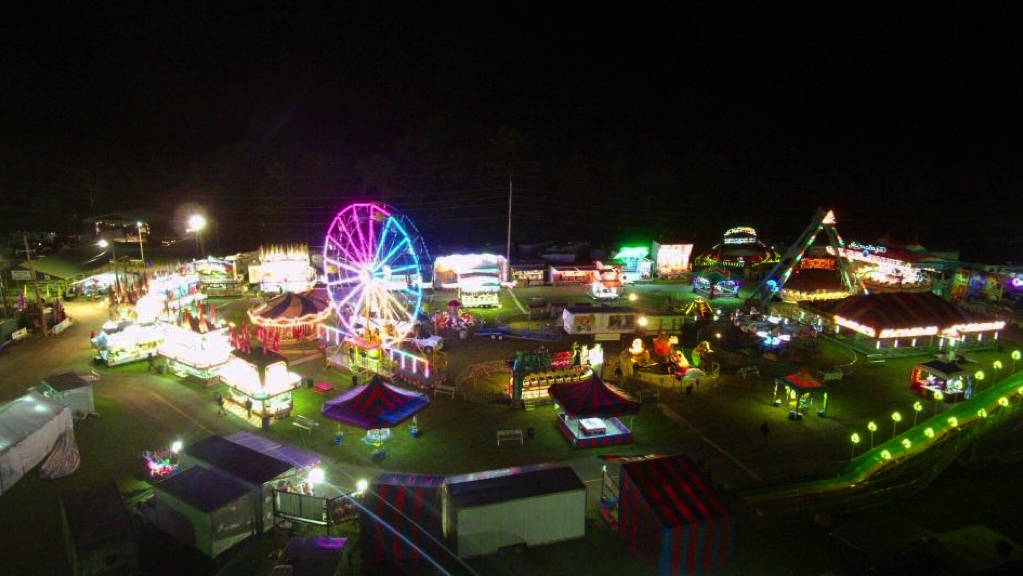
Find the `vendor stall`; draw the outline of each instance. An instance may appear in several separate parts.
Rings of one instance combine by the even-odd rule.
[[[827,414],[828,394],[828,388],[826,384],[809,374],[808,370],[804,368],[801,372],[783,378],[779,377],[775,378],[773,401],[774,406],[783,406],[789,408],[788,419],[793,420],[801,420],[803,415],[817,405],[817,415],[824,418]]]
[[[300,376],[289,371],[286,358],[259,346],[250,350],[234,350],[226,365],[220,370],[221,378],[230,388],[229,400],[245,407],[251,406],[253,416],[264,418],[272,416],[280,418],[289,415],[293,405],[292,392],[300,383]]]
[[[235,261],[224,259],[218,259],[211,256],[205,259],[194,261],[190,266],[199,277],[199,288],[202,293],[211,297],[238,296],[244,294],[245,288],[243,276],[238,273]]]
[[[652,245],[652,256],[657,277],[662,278],[677,278],[689,271],[690,259],[694,245],[690,243],[659,243],[655,241]]]
[[[947,402],[956,402],[971,398],[973,390],[973,375],[956,363],[939,360],[934,360],[929,362],[919,364],[914,367],[910,377],[911,389],[922,396],[934,398],[942,398]]]
[[[547,392],[561,410],[558,416],[558,427],[568,440],[577,448],[582,448],[630,443],[633,438],[631,431],[618,417],[632,416],[639,412],[642,404],[630,397],[626,392],[605,383],[595,374],[591,374],[587,381],[571,383],[557,383],[549,387]]]
[[[54,402],[68,407],[75,418],[83,418],[95,413],[95,408],[92,384],[74,372],[68,372],[49,376],[40,381],[36,389],[40,394]]]
[[[160,355],[166,358],[169,369],[180,377],[191,376],[207,382],[213,380],[218,374],[218,370],[228,363],[232,350],[226,326],[216,324],[204,318],[196,318],[187,312],[181,324],[165,324],[163,328],[165,339],[157,348]]]
[[[635,246],[631,247],[622,247],[614,256],[613,261],[621,267],[621,282],[628,283],[650,279],[652,274],[653,263],[648,257],[649,253],[649,249],[644,246]]]
[[[91,340],[91,344],[97,351],[96,359],[108,366],[116,366],[157,356],[158,345],[164,341],[164,331],[156,325],[143,325],[128,324],[119,330],[109,332],[105,330]]]
[[[438,257],[434,264],[434,288],[439,289],[458,289],[464,286],[464,282],[470,278],[489,278],[498,283],[508,280],[508,263],[504,256],[489,254],[457,254]]]

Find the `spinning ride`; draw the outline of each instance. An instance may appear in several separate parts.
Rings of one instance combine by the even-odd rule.
[[[324,258],[327,280],[327,290],[341,330],[351,338],[373,344],[390,347],[405,339],[414,327],[422,305],[422,287],[419,253],[422,242],[411,226],[386,205],[367,203],[350,205],[337,214],[329,228],[324,246]]]

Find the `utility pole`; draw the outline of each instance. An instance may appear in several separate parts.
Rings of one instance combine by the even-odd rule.
[[[41,325],[45,337],[48,333],[47,325],[44,307],[41,300],[38,285],[36,272],[30,253],[26,234],[23,239],[26,252],[26,256],[32,275],[35,293],[40,312]]]
[[[136,223],[140,250],[140,258],[142,262],[144,270],[146,268],[143,245],[142,231],[142,227],[143,223],[140,221]]]
[[[506,260],[506,265],[508,268],[508,273],[505,280],[509,281],[511,277],[510,270],[511,263],[510,260],[511,240],[512,222],[513,181],[511,176],[513,174],[509,173],[509,184],[508,191],[509,191],[508,202],[507,231]]]
[[[6,267],[4,261],[0,258],[0,299],[2,299],[2,304],[4,312],[4,319],[13,317],[6,295],[6,288],[3,281],[3,271]]]

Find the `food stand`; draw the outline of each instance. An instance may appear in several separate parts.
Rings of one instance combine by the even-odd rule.
[[[247,401],[252,401],[252,412],[254,416],[265,418],[271,416],[282,418],[289,415],[293,404],[292,391],[300,385],[300,376],[288,371],[286,357],[257,346],[250,351],[242,350],[234,350],[226,365],[220,370],[221,378],[230,388],[229,400],[245,407]]]
[[[226,326],[209,323],[204,319],[195,319],[189,315],[181,325],[168,324],[164,326],[165,339],[158,347],[159,354],[167,359],[170,370],[180,377],[191,376],[210,383],[218,374],[219,369],[229,362],[232,350]]]
[[[111,330],[104,329],[100,334],[91,340],[91,344],[97,351],[96,359],[108,366],[115,366],[145,359],[156,355],[158,347],[164,340],[164,331],[156,325],[146,325],[126,324],[121,323],[117,329]]]
[[[828,388],[826,384],[810,375],[806,368],[799,373],[784,377],[776,377],[773,396],[773,406],[783,406],[789,408],[788,419],[793,420],[801,420],[804,413],[808,412],[818,402],[817,416],[822,417],[827,416]]]

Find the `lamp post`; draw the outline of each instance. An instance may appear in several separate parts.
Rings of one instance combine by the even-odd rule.
[[[870,433],[871,445],[871,449],[873,449],[875,444],[874,443],[874,435],[877,430],[877,426],[875,422],[872,421],[868,423],[868,429]]]
[[[1012,365],[1012,372],[1015,373],[1016,366],[1016,362],[1021,359],[1021,352],[1018,350],[1016,350],[1011,353],[1011,358],[1013,362]]]
[[[992,365],[995,373],[994,379],[997,383],[999,372],[1003,367],[1003,363],[999,360],[995,360]]]
[[[850,460],[853,460],[856,445],[860,442],[860,438],[858,433],[853,433],[850,438],[852,443],[850,453]]]
[[[933,416],[936,416],[937,408],[938,403],[943,399],[943,393],[940,391],[934,391],[933,396],[934,401],[933,403],[934,411]]]
[[[894,412],[891,416],[893,423],[893,430],[892,439],[896,435],[897,427],[898,423],[900,422],[902,418],[900,412]]]
[[[143,245],[142,230],[143,222],[137,220],[136,224],[138,236],[139,245],[140,249],[140,258],[143,264],[143,268],[146,268]]]
[[[117,266],[116,248],[115,243],[109,241],[102,237],[97,243],[98,246],[102,248],[110,248],[112,253],[113,269],[115,277],[115,285],[119,284],[119,278]]]
[[[984,372],[982,370],[978,370],[975,374],[974,376],[977,381],[976,392],[979,392],[980,387],[980,383],[984,380],[985,376]]]
[[[914,413],[914,417],[913,426],[915,427],[917,424],[917,419],[920,412],[923,408],[921,402],[918,401],[913,404]]]
[[[204,249],[202,243],[201,232],[206,226],[207,222],[204,216],[200,214],[194,214],[189,217],[188,223],[189,227],[186,231],[189,232],[195,232],[197,243],[200,253],[200,257],[204,257]]]

